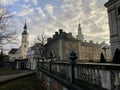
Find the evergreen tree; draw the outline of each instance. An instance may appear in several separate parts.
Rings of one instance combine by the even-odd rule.
[[[113,60],[112,62],[116,64],[120,64],[120,50],[117,48],[114,55]]]
[[[0,56],[0,61],[3,61],[3,51],[1,49]]]
[[[104,56],[102,52],[100,58],[100,63],[106,63],[106,58],[105,60]]]

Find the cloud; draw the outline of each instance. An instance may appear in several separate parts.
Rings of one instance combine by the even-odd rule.
[[[50,4],[47,4],[44,9],[51,15],[53,15],[53,11],[54,7]]]
[[[17,15],[19,16],[23,16],[32,15],[30,14],[34,13],[34,9],[29,6],[31,5],[22,5],[21,10],[22,11],[19,11]]]
[[[36,14],[38,14],[38,18],[41,19],[45,19],[46,16],[41,7],[36,7],[38,8],[34,8],[36,9],[38,13]]]
[[[109,42],[109,33],[105,31],[109,31],[108,27],[107,12],[106,8],[104,7],[104,3],[108,1],[105,0],[102,0],[101,2],[97,0],[92,0],[90,1],[86,0],[82,0],[82,12],[83,12],[81,16],[82,16],[81,19],[82,28],[83,32],[85,35],[85,37],[92,36],[90,35],[94,36],[99,35],[99,37],[106,37],[102,34],[105,33],[107,38],[106,40]],[[90,37],[87,39],[92,39],[96,41],[99,40],[97,41],[102,41],[105,39],[103,38],[99,39],[95,38],[97,39]]]
[[[32,0],[32,1],[36,6],[38,4],[38,0]]]
[[[19,17],[18,23],[19,22],[22,24],[19,26],[23,26],[24,24],[23,19],[25,19],[26,17],[28,24],[28,29],[30,36],[30,42],[32,42],[36,36],[43,32],[46,36],[51,37],[54,33],[56,31],[60,28],[67,32],[72,32],[75,37],[77,33],[78,24],[79,22],[81,23],[82,31],[86,40],[92,40],[96,42],[106,41],[109,42],[109,32],[107,16],[107,11],[105,7],[104,8],[104,3],[108,1],[106,0],[56,0],[61,2],[61,4],[55,4],[51,1],[48,2],[50,3],[46,3],[42,6],[40,6],[37,0],[26,0],[26,3],[22,4],[21,6],[22,6],[19,12],[15,11],[12,13],[15,14]],[[32,1],[33,3],[30,2]],[[55,0],[54,2],[56,2]],[[20,29],[22,29],[21,27]],[[43,1],[44,3],[44,0]],[[21,31],[22,33],[22,30]]]
[[[57,6],[50,4],[46,4],[44,8],[48,13],[44,13],[46,17],[47,18],[43,20],[47,20],[47,22],[44,22],[44,26],[46,27],[41,27],[39,28],[50,36],[51,35],[51,37],[53,33],[60,28],[62,28],[67,32],[72,32],[74,36],[77,34],[77,24],[79,23],[79,19],[80,20],[82,28],[83,34],[85,35],[85,39],[89,39],[94,40],[100,42],[104,40],[104,39],[109,41],[108,24],[107,15],[107,11],[105,7],[104,6],[104,2],[105,4],[106,0],[100,0],[102,1],[94,0],[89,1],[87,0],[63,0],[62,5],[58,6]],[[96,36],[103,37],[98,39],[97,38],[95,39]],[[39,21],[41,22],[37,21],[40,23],[43,23],[43,22]],[[42,7],[40,10],[41,11]],[[42,11],[44,11],[43,9]],[[49,32],[50,34],[48,34]]]
[[[18,0],[0,0],[0,4],[4,5],[8,5],[12,4]]]

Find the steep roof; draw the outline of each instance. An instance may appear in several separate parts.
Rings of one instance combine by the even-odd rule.
[[[27,31],[27,25],[25,21],[25,24],[23,28],[24,30],[22,34],[28,34]]]
[[[16,48],[12,48],[9,52],[8,54],[15,54],[18,49]]]
[[[29,48],[33,49],[31,50],[40,49],[42,45],[40,44],[42,43],[37,43]]]

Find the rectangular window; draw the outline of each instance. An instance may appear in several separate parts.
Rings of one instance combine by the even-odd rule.
[[[118,15],[120,15],[120,7],[118,7]]]

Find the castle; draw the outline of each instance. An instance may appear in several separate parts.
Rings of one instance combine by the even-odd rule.
[[[61,29],[59,29],[59,32],[55,32],[55,33],[52,38],[48,38],[47,41],[47,42],[44,46],[44,57],[45,59],[49,59],[49,55],[51,51],[52,52],[54,53],[54,59],[57,60],[69,60],[69,55],[71,51],[75,51],[76,52],[78,56],[78,60],[81,61],[98,61],[100,60],[100,56],[101,52],[104,52],[104,50],[101,48],[102,44],[94,43],[92,40],[88,42],[85,40],[84,39],[84,34],[83,36],[81,26],[79,23],[78,28],[78,35],[77,33],[76,37],[77,38],[73,37],[72,33],[67,33],[65,32]],[[10,50],[9,54],[10,58],[10,61],[14,61],[13,62],[17,59],[26,59],[28,48],[28,36],[29,36],[27,32],[27,27],[26,22],[23,28],[24,29],[22,35],[22,37],[21,46],[17,49],[14,48]],[[109,49],[105,51],[105,57],[108,60],[112,59],[111,58],[111,50]]]
[[[69,55],[71,51],[75,51],[76,52],[78,56],[78,60],[81,61],[96,61],[100,60],[100,56],[101,52],[103,52],[105,51],[101,48],[102,44],[94,43],[92,40],[88,42],[85,40],[84,39],[84,35],[82,34],[82,30],[80,24],[78,26],[78,35],[77,33],[76,38],[72,36],[72,33],[67,33],[65,32],[61,29],[59,29],[59,32],[55,32],[55,33],[52,38],[48,38],[47,40],[47,44],[45,46],[45,57],[48,58],[49,58],[49,53],[52,52],[54,53],[54,58],[57,60],[69,60]],[[107,52],[106,56],[105,56],[107,60],[110,60],[111,58],[111,51],[109,48],[107,51],[106,49],[106,54]]]

